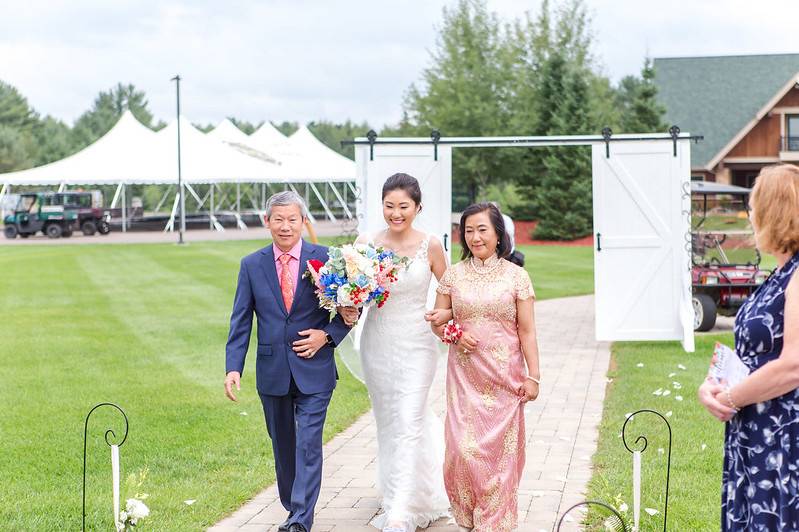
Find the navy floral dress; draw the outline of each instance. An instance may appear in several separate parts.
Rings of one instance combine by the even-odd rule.
[[[799,388],[774,399],[746,406],[726,424],[725,450],[722,491],[722,531],[762,531],[799,530]],[[799,261],[798,252],[749,297],[736,316],[734,330],[736,353],[752,371],[779,357],[783,346],[785,291]]]

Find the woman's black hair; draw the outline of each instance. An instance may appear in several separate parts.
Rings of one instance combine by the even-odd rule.
[[[460,234],[460,241],[462,245],[462,260],[472,257],[472,253],[466,242],[465,234],[467,217],[483,212],[488,212],[489,218],[498,238],[498,242],[496,250],[497,256],[501,259],[508,257],[511,251],[511,245],[509,235],[507,234],[503,217],[497,206],[492,203],[483,202],[470,205],[463,212],[461,217],[459,230]]]
[[[409,174],[401,173],[396,173],[389,177],[384,183],[382,191],[382,199],[384,199],[389,192],[400,189],[406,192],[416,205],[417,206],[421,206],[422,194],[418,180]]]

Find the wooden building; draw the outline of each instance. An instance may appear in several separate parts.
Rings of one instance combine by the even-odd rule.
[[[772,55],[668,58],[655,58],[654,63],[659,100],[666,108],[666,121],[670,124],[677,124],[683,132],[704,135],[704,140],[692,146],[692,178],[750,187],[762,166],[783,162],[799,163],[799,54],[779,54]]]

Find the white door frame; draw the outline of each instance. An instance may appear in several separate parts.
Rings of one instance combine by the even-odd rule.
[[[675,125],[668,134],[639,134],[611,135],[609,130],[603,131],[603,135],[575,136],[480,137],[440,137],[435,131],[430,138],[378,138],[373,134],[348,142],[355,145],[357,176],[356,185],[358,189],[357,193],[356,214],[359,220],[359,231],[372,231],[376,229],[368,216],[365,202],[374,200],[374,180],[385,180],[388,176],[369,177],[369,161],[374,160],[375,152],[380,158],[380,151],[387,145],[415,145],[424,147],[429,151],[419,157],[437,160],[439,153],[444,152],[447,160],[440,162],[451,165],[449,149],[460,147],[594,146],[594,158],[603,153],[608,157],[613,158],[614,145],[621,142],[657,141],[672,143],[673,155],[679,162],[679,182],[673,183],[683,194],[690,179],[690,141],[703,138],[681,132]],[[693,352],[693,308],[690,303],[691,285],[690,270],[686,270],[675,285],[673,315],[681,327],[679,334],[666,335],[660,339],[680,340],[687,352]],[[690,232],[690,208],[686,209],[683,201],[676,215],[673,228],[677,231]],[[675,253],[676,262],[687,268],[690,263],[690,249],[682,244],[669,251]],[[602,340],[630,340],[630,333],[616,339],[613,331],[604,331]],[[399,165],[396,171],[402,171]],[[690,207],[690,195],[687,200]]]

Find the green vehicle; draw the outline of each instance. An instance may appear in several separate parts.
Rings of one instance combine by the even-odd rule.
[[[72,236],[73,228],[78,218],[77,212],[73,209],[67,208],[56,203],[54,193],[26,193],[20,195],[17,205],[13,214],[6,216],[4,220],[4,234],[6,238],[13,239],[17,237],[26,238],[37,233],[41,232],[51,238],[68,237]]]

